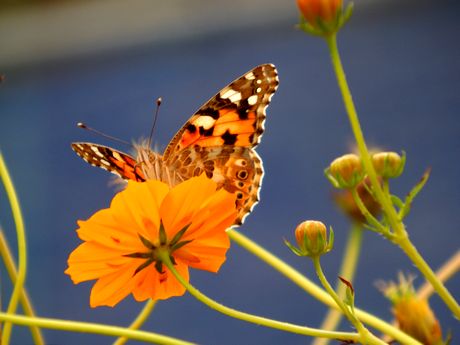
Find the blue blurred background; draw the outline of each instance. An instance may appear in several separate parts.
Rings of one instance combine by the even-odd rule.
[[[63,272],[70,252],[80,243],[74,231],[77,219],[85,219],[97,210],[108,205],[114,193],[108,185],[109,174],[86,164],[69,149],[72,141],[90,141],[114,145],[74,126],[80,120],[112,135],[127,140],[149,136],[155,99],[163,96],[163,105],[154,140],[162,150],[176,131],[200,105],[229,82],[260,63],[273,62],[278,68],[281,84],[269,108],[264,137],[258,151],[264,162],[266,172],[259,205],[240,230],[314,280],[312,264],[292,255],[281,239],[292,239],[295,226],[304,219],[318,219],[335,228],[336,248],[322,260],[326,274],[335,281],[350,223],[331,202],[331,188],[322,171],[332,159],[353,149],[353,140],[324,42],[296,30],[297,12],[294,1],[257,0],[251,1],[105,1],[5,2],[0,8],[0,71],[7,79],[0,87],[0,146],[18,191],[26,221],[29,251],[27,286],[39,316],[128,325],[143,306],[128,298],[115,308],[89,308],[90,282],[75,286]],[[460,86],[459,3],[455,1],[357,1],[352,19],[338,37],[344,64],[369,145],[408,153],[406,173],[394,183],[393,190],[402,197],[414,185],[427,167],[432,167],[432,177],[414,205],[406,224],[415,245],[434,269],[459,249],[460,199]],[[191,283],[222,303],[255,314],[314,327],[320,324],[327,308],[235,244],[219,274],[192,271]],[[188,295],[160,302],[144,328],[202,344],[306,344],[311,339],[251,325],[217,314]],[[417,272],[400,250],[373,233],[366,233],[355,285],[356,305],[390,321],[390,306],[373,284],[379,279],[394,280],[398,271]],[[109,344],[110,338],[44,330],[49,344]],[[444,329],[454,330],[454,343],[458,343],[458,324],[436,295],[430,301]],[[14,229],[3,188],[0,192],[0,222],[13,248],[17,248]],[[4,309],[11,290],[4,267],[0,265],[2,304]],[[31,339],[27,328],[14,327],[14,344],[30,344]],[[453,295],[460,296],[460,280],[458,276],[447,283]],[[346,322],[341,329],[352,330]],[[415,284],[424,282],[419,275]]]

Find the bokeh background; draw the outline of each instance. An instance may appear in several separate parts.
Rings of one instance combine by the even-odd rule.
[[[258,151],[264,162],[266,172],[259,205],[240,230],[314,280],[311,263],[292,255],[281,239],[292,239],[295,226],[304,219],[319,219],[335,228],[336,248],[323,259],[325,273],[335,281],[350,223],[331,202],[331,188],[322,171],[335,157],[353,150],[353,141],[324,42],[296,30],[297,12],[294,1],[258,0],[213,1],[209,0],[136,1],[3,1],[0,6],[0,73],[7,77],[0,87],[0,149],[7,162],[21,200],[27,228],[29,260],[27,286],[39,316],[128,325],[143,306],[128,298],[115,308],[89,308],[90,282],[75,286],[63,272],[70,252],[80,243],[74,231],[77,219],[85,219],[97,210],[108,205],[114,193],[107,172],[88,166],[69,149],[72,141],[90,141],[114,145],[75,126],[79,120],[126,141],[149,135],[156,97],[164,98],[154,141],[162,150],[176,131],[200,105],[229,82],[260,63],[273,62],[278,68],[281,84],[269,108],[264,137]],[[344,64],[369,145],[408,153],[406,173],[393,184],[394,191],[403,197],[427,168],[432,167],[432,175],[406,222],[412,240],[434,269],[459,249],[460,199],[460,44],[459,2],[453,0],[385,1],[356,1],[353,19],[338,36]],[[319,326],[327,308],[235,244],[218,275],[194,271],[191,275],[191,283],[220,302],[244,311],[304,325]],[[248,324],[219,315],[188,295],[161,302],[143,328],[203,344],[306,344],[310,339]],[[390,321],[390,306],[375,287],[375,281],[395,279],[398,271],[416,272],[400,250],[373,233],[366,233],[355,285],[357,305]],[[49,344],[109,344],[110,338],[44,330]],[[458,324],[436,296],[430,300],[445,331],[454,330],[454,343],[459,343]],[[3,188],[0,192],[0,222],[13,248],[17,248],[14,228]],[[4,267],[0,265],[1,301],[5,309],[11,289]],[[28,330],[15,326],[13,344],[30,344],[31,340]],[[460,280],[457,276],[446,284],[459,299]],[[346,322],[341,329],[352,329]],[[416,285],[424,281],[418,276]]]

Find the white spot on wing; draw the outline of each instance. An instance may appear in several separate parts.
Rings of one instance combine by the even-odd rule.
[[[230,101],[235,102],[241,100],[241,93],[232,89],[229,89],[223,93],[221,93],[220,97],[224,99],[230,99]]]
[[[93,152],[98,156],[101,157],[103,157],[103,155],[99,150],[97,147],[93,146],[90,147]]]
[[[193,122],[193,124],[199,127],[203,127],[204,129],[208,129],[212,127],[215,123],[216,120],[214,119],[210,116],[198,116]]]
[[[114,151],[113,153],[112,153],[114,157],[118,160],[124,161],[123,160],[119,153]]]
[[[246,74],[245,77],[247,80],[251,80],[255,79],[255,77],[253,73],[251,72],[250,72]]]
[[[253,105],[257,103],[258,97],[257,95],[254,95],[250,96],[247,100],[249,105]]]

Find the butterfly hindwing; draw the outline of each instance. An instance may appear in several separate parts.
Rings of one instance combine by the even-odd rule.
[[[83,159],[90,164],[101,168],[115,174],[124,179],[138,181],[145,181],[145,177],[140,165],[133,157],[129,155],[106,146],[91,143],[81,142],[77,142],[71,144],[73,150]]]
[[[235,224],[241,224],[246,216],[252,209],[259,200],[259,192],[263,175],[262,161],[254,150],[244,147],[225,145],[224,146],[206,147],[194,146],[183,149],[178,157],[172,164],[172,169],[182,176],[189,178],[193,176],[198,176],[205,172],[207,177],[215,181],[217,185],[236,195],[236,204],[238,211],[238,216]]]

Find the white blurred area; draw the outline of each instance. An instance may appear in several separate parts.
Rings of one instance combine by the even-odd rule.
[[[200,0],[169,0],[165,1],[153,0],[74,0],[46,2],[33,1],[23,5],[0,6],[0,66],[11,66],[98,52],[105,50],[129,47],[147,43],[157,43],[237,29],[262,26],[267,24],[296,18],[297,14],[294,0],[290,2],[275,0],[234,0],[230,1]]]
[[[0,67],[13,66],[100,52],[105,50],[116,49],[145,44],[152,44],[222,32],[254,28],[260,28],[278,23],[295,23],[298,15],[295,0],[177,0],[53,0],[43,1],[33,0],[27,1],[4,0],[0,5]],[[378,0],[367,0],[362,4],[375,2]]]

